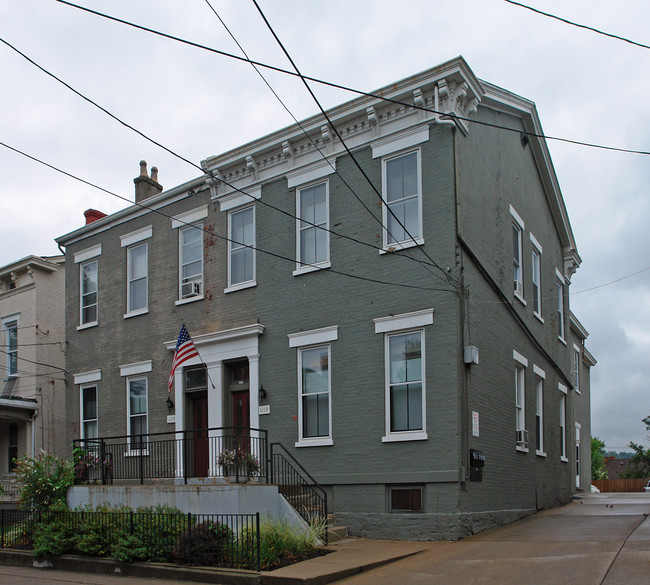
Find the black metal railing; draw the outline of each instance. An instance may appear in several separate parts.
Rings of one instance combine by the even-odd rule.
[[[310,526],[320,530],[320,537],[327,545],[327,495],[325,491],[318,483],[306,470],[288,451],[281,443],[275,442],[270,445],[271,460],[270,467],[270,482],[278,485],[279,491],[292,506]]]
[[[33,549],[40,528],[57,529],[57,554],[109,557],[124,561],[140,561],[167,562],[185,565],[221,567],[260,570],[260,514],[197,514],[130,512],[62,511],[0,510],[0,548],[12,548]]]
[[[110,484],[115,480],[139,480],[141,484],[150,479],[183,479],[186,484],[189,477],[229,477],[238,482],[252,478],[261,481],[268,481],[268,446],[267,431],[262,429],[235,427],[215,427],[203,429],[105,437],[99,438],[74,440],[73,449],[77,481],[81,483],[89,481]]]

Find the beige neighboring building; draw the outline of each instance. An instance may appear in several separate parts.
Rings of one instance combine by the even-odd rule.
[[[29,256],[0,268],[0,480],[10,477],[14,467],[14,458],[35,454],[41,449],[53,454],[62,454],[65,449],[65,417],[64,262],[64,256],[43,257]]]

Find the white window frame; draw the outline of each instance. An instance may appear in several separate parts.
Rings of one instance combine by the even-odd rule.
[[[556,283],[557,305],[558,331],[558,338],[562,343],[566,345],[565,334],[565,305],[564,298],[565,280],[560,271],[556,269],[556,276],[557,278]]]
[[[544,389],[545,373],[542,369],[535,365],[533,367],[533,371],[536,377],[536,410],[535,414],[536,420],[536,424],[535,428],[536,434],[535,438],[536,448],[536,455],[544,457],[546,456],[544,448]]]
[[[329,179],[320,179],[316,181],[302,185],[296,189],[296,268],[292,275],[297,276],[306,273],[325,269],[331,267],[330,255],[329,210]],[[306,223],[301,218],[301,198],[304,191],[320,186],[325,185],[325,206],[326,218],[324,223],[316,224]],[[310,264],[303,263],[303,252],[301,246],[301,234],[303,230],[309,230],[312,229],[317,230],[313,233],[317,234],[319,230],[324,229],[326,240],[326,258]],[[306,226],[301,226],[304,222]]]
[[[98,278],[99,272],[98,260],[96,258],[79,263],[79,324],[77,330],[93,327],[98,325],[98,311],[99,289],[99,282]],[[84,321],[84,310],[92,306],[92,304],[84,305],[84,297],[92,293],[84,292],[84,276],[85,268],[94,265],[96,285],[95,296],[95,320]]]
[[[4,333],[3,337],[7,348],[5,359],[6,369],[6,378],[15,378],[19,377],[18,369],[18,331],[20,327],[20,314],[13,314],[2,318],[2,329]],[[15,349],[11,350],[10,335],[10,331],[14,329],[16,330],[15,339]],[[12,355],[15,356],[15,368],[12,368]]]
[[[581,347],[575,344],[573,346],[573,365],[574,375],[573,379],[574,385],[574,389],[577,394],[581,394],[580,387],[580,376],[581,354]]]
[[[295,444],[296,447],[328,446],[333,444],[332,425],[332,401],[331,382],[332,378],[331,359],[331,342],[338,340],[338,325],[288,334],[289,348],[297,348],[298,408],[298,440]],[[302,377],[302,351],[321,348],[328,347],[328,416],[329,432],[328,436],[308,437],[303,437],[303,423],[302,400],[303,396]]]
[[[145,421],[145,426],[146,432],[143,434],[148,434],[148,420],[149,416],[148,401],[149,396],[148,385],[148,376],[140,374],[126,376],[126,393],[127,415],[127,437],[128,451],[127,455],[148,455],[148,438],[144,439],[145,448],[132,446],[132,419],[135,417],[143,417]],[[131,411],[131,383],[144,381],[145,385],[145,409],[144,413],[139,413],[133,414]]]
[[[127,313],[123,316],[126,318],[148,313],[148,288],[149,272],[148,249],[148,242],[141,242],[127,248]],[[140,277],[137,279],[132,278],[132,272],[133,264],[132,255],[135,250],[142,247],[145,247],[146,269],[145,277]],[[145,306],[134,310],[131,305],[131,283],[144,278],[145,294]]]
[[[528,361],[525,357],[515,350],[513,350],[513,358],[515,361],[515,425],[516,435],[520,432],[527,432],[526,425],[525,401],[526,395],[525,387],[526,375],[526,369],[528,366]],[[517,451],[526,452],[530,451],[527,446],[528,442],[524,444],[515,444]]]
[[[531,244],[531,270],[533,313],[538,320],[543,323],[542,310],[542,248],[531,232],[530,236]]]
[[[90,438],[94,439],[99,437],[99,407],[99,396],[98,385],[95,383],[89,383],[80,385],[79,393],[80,399],[79,405],[80,409],[80,438],[83,439]],[[94,388],[95,394],[95,419],[90,418],[88,419],[84,418],[84,396],[86,391]],[[85,432],[86,428],[86,423],[90,422],[95,422],[96,426],[96,437],[87,437]]]
[[[575,485],[577,489],[581,489],[581,473],[582,469],[581,454],[581,424],[575,421],[575,456],[576,460],[575,473]]]
[[[567,387],[561,384],[558,384],[558,388],[560,392],[559,414],[560,420],[560,460],[565,463],[569,462],[567,455],[568,451],[568,447],[567,443],[568,439],[567,434]]]
[[[510,210],[512,218],[512,231],[511,236],[513,247],[513,285],[514,295],[522,304],[527,305],[524,297],[523,242],[523,234],[525,230],[525,225],[523,221],[511,205]],[[516,251],[515,249],[514,240],[515,232],[517,239]]]
[[[379,253],[384,253],[416,246],[424,244],[423,232],[422,201],[422,161],[421,150],[418,146],[401,152],[393,153],[381,159],[382,169],[382,197],[383,201],[382,206],[383,238],[383,248]],[[416,157],[417,185],[417,193],[388,204],[387,164],[395,160],[408,156],[414,154]],[[415,198],[417,199],[417,215],[418,233],[407,236],[402,240],[396,240],[389,243],[389,238],[394,237],[389,232],[388,228],[389,222],[393,216],[388,212],[388,207],[392,204]],[[400,231],[404,229],[398,223],[397,227]]]
[[[179,260],[178,295],[178,300],[175,304],[183,304],[203,299],[204,297],[204,270],[203,255],[204,251],[203,244],[203,223],[196,223],[191,225],[186,225],[178,229],[178,256]],[[184,279],[183,274],[183,269],[185,265],[190,263],[185,261],[184,254],[183,238],[184,234],[191,230],[197,230],[199,233],[200,257],[200,269],[199,273]],[[198,292],[194,291],[190,294],[183,295],[183,284],[190,284],[194,287],[198,286]]]
[[[253,287],[257,285],[256,278],[256,213],[254,205],[249,205],[244,207],[231,210],[228,213],[228,286],[224,292],[228,293],[247,288]],[[233,262],[233,253],[246,249],[252,256],[252,275],[250,279],[237,282],[233,282],[233,272],[232,268]],[[253,234],[251,242],[241,242],[235,241],[232,226],[233,217],[249,212],[252,214],[252,226]]]

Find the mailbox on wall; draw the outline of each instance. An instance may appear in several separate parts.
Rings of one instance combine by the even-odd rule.
[[[482,474],[483,468],[485,464],[485,456],[482,451],[470,449],[470,481],[482,481]]]

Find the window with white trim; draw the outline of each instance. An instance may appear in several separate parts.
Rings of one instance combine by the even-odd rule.
[[[80,391],[81,425],[81,439],[94,439],[98,437],[98,421],[97,398],[97,385],[81,386]]]
[[[542,313],[541,302],[542,304],[541,291],[541,251],[533,243],[532,250],[531,266],[532,278],[533,306],[533,311],[534,315],[541,319]]]
[[[328,180],[297,189],[297,267],[295,273],[303,272],[327,267],[330,265],[329,250],[329,221]]]
[[[525,370],[528,366],[528,360],[516,351],[513,350],[513,358],[515,361],[514,380],[515,392],[515,429],[516,449],[528,452],[528,432],[526,428],[526,419],[525,408],[526,404],[525,395]]]
[[[179,229],[179,299],[189,299],[203,294],[203,235],[202,224],[189,226]]]
[[[568,462],[567,453],[567,439],[566,416],[567,397],[566,388],[559,384],[560,393],[559,413],[560,421],[559,419],[560,443],[560,457],[563,462]]]
[[[302,348],[298,350],[298,354],[300,374],[299,384],[300,400],[299,416],[300,420],[300,441],[319,438],[331,438],[330,425],[330,398],[331,390],[330,367],[330,345]]]
[[[228,216],[229,242],[229,252],[228,261],[229,279],[228,283],[230,288],[246,285],[254,285],[256,276],[255,272],[255,209],[252,205],[243,209],[230,211]]]
[[[80,326],[86,326],[98,323],[98,260],[91,260],[80,264]]]
[[[564,299],[564,284],[563,277],[561,280],[561,275],[558,275],[556,282],[557,304],[558,335],[558,338],[563,342],[565,338],[565,322]]]
[[[148,378],[144,376],[127,377],[127,410],[129,443],[131,449],[146,449],[148,440],[146,436],[148,432],[148,405],[147,396]]]
[[[383,211],[384,239],[384,247],[389,248],[396,245],[400,247],[422,243],[422,210],[420,160],[420,149],[383,159],[383,198],[386,204],[382,206]]]
[[[535,418],[536,422],[535,427],[535,433],[536,455],[545,455],[544,448],[544,380],[539,377],[536,380],[536,411]]]
[[[574,390],[580,395],[580,373],[581,355],[581,351],[579,346],[575,345],[573,347],[573,356],[574,386]]]
[[[148,307],[148,243],[144,242],[127,248],[127,310],[128,314],[136,314],[147,311]]]
[[[424,430],[424,410],[423,341],[423,332],[419,330],[402,333],[398,333],[386,336],[386,376],[389,416],[389,434],[404,433]]]
[[[18,320],[17,320],[3,322],[3,327],[5,332],[6,360],[6,371],[8,376],[17,376],[18,372]]]
[[[525,229],[524,223],[511,204],[510,209],[512,220],[512,228],[513,278],[514,294],[521,302],[525,304],[524,296],[523,271],[523,233]]]
[[[7,471],[10,473],[15,472],[17,466],[18,450],[18,424],[15,422],[9,422],[7,425],[7,456],[8,466]]]
[[[297,447],[332,445],[331,367],[331,342],[338,339],[338,326],[330,326],[318,329],[289,334],[289,347],[297,348],[298,380],[298,438]]]

